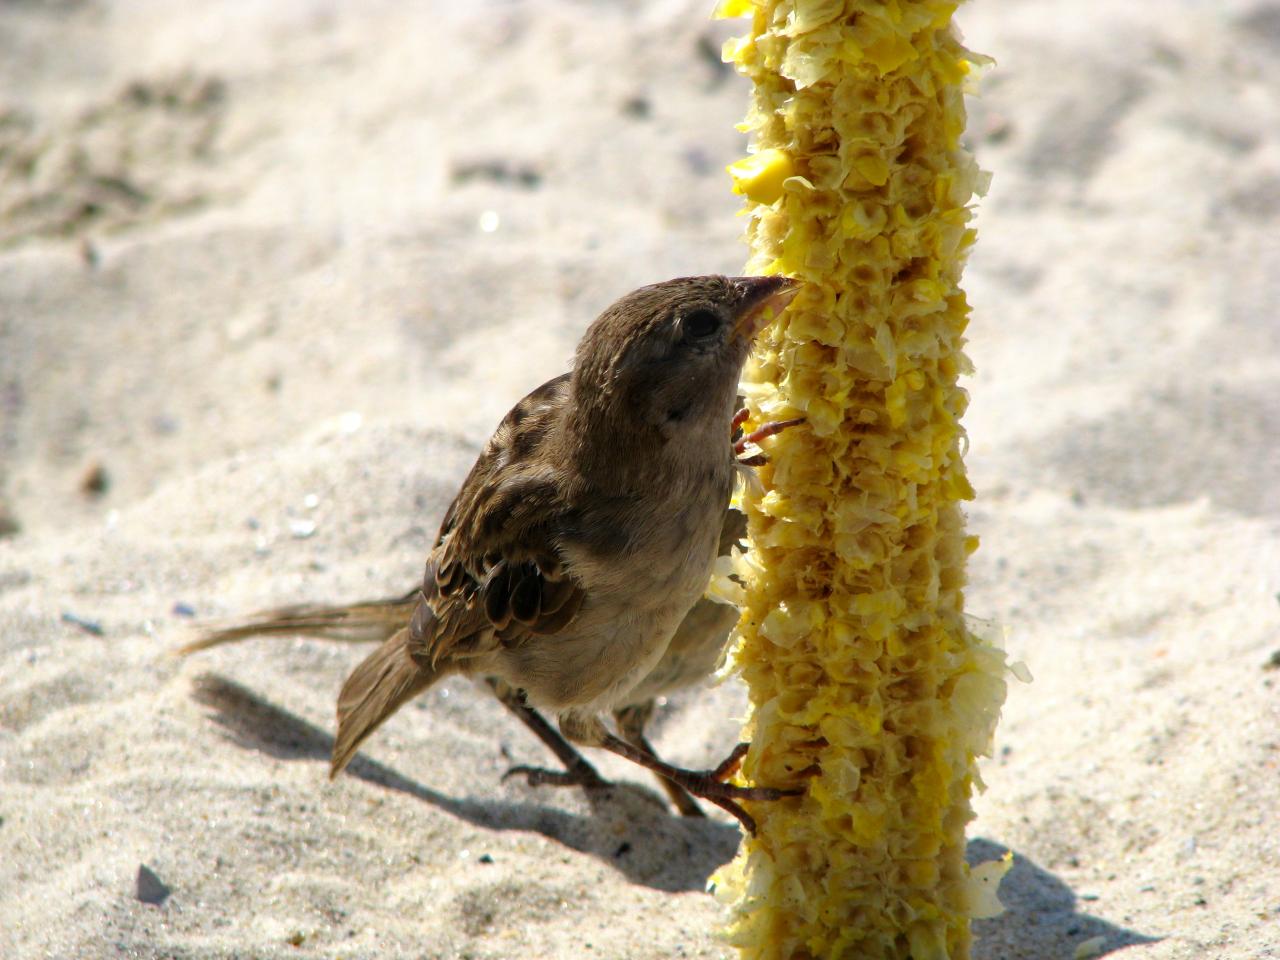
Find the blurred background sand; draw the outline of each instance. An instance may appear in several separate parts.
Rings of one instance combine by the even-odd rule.
[[[183,661],[165,658],[194,622],[289,601],[356,599],[401,591],[414,582],[444,506],[498,417],[527,389],[562,371],[585,324],[618,293],[671,275],[737,271],[746,256],[723,166],[742,154],[747,84],[718,62],[719,45],[735,26],[709,22],[706,2],[275,3],[27,2],[0,5],[0,957],[720,957],[718,907],[702,888],[737,845],[734,824],[673,818],[639,770],[600,760],[621,785],[605,800],[499,782],[511,762],[546,762],[542,748],[483,692],[454,679],[399,714],[337,783],[325,779],[334,693],[361,650],[305,640],[254,641]],[[976,860],[1014,850],[1005,917],[980,924],[979,958],[1069,958],[1081,943],[1131,958],[1280,957],[1280,670],[1280,494],[1280,4],[1273,2],[974,0],[958,16],[971,46],[998,59],[972,109],[970,143],[994,178],[965,282],[972,302],[971,527],[983,540],[971,567],[970,612],[1002,622],[1036,682],[1013,686],[971,835]],[[655,726],[657,747],[682,764],[710,764],[734,741],[744,695],[733,683],[672,701]]]

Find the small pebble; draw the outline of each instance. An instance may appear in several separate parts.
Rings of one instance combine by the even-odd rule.
[[[28,570],[20,569],[15,569],[0,572],[0,591],[2,591],[25,585],[30,582],[32,578],[31,574]]]
[[[76,626],[88,633],[95,636],[104,636],[104,631],[100,623],[86,619],[68,611],[62,611],[61,616],[62,622]]]
[[[169,896],[171,892],[170,888],[160,880],[158,876],[145,864],[141,864],[138,869],[136,881],[136,899],[141,902],[156,905],[162,904]]]
[[[652,105],[646,97],[640,94],[636,94],[625,99],[621,105],[621,109],[624,114],[636,119],[648,119],[652,112]]]
[[[155,434],[163,436],[171,435],[177,432],[179,428],[179,423],[176,418],[166,414],[161,414],[152,418],[151,423],[151,429]]]
[[[105,467],[100,462],[94,462],[87,467],[80,480],[80,491],[87,496],[100,496],[109,490],[110,483],[110,477]]]
[[[295,518],[291,518],[288,523],[290,534],[294,539],[306,539],[311,537],[317,532],[317,526],[315,522],[310,520]]]
[[[478,862],[484,864],[492,864],[495,862],[493,858],[490,854],[486,853],[478,857]],[[1,819],[0,823],[2,823]]]
[[[101,255],[96,245],[89,238],[83,238],[78,249],[79,254],[84,265],[90,269],[95,269],[100,265],[101,259]]]

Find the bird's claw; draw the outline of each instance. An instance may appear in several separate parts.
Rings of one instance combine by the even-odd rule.
[[[717,781],[725,781],[739,770],[742,759],[749,750],[750,744],[746,742],[739,742],[728,757],[710,772],[710,776]]]
[[[767,422],[752,432],[743,435],[741,429],[748,416],[748,411],[744,408],[735,415],[732,421],[732,435],[734,452],[740,464],[747,466],[758,466],[767,462],[767,456],[762,452],[744,456],[746,449],[749,445],[757,445],[765,439],[804,422],[804,418],[795,418]]]
[[[754,819],[737,801],[742,800],[757,802],[770,802],[793,796],[801,796],[805,791],[797,789],[784,790],[765,787],[740,787],[728,784],[719,784],[725,789],[725,793],[700,793],[690,788],[690,793],[700,797],[728,812],[738,820],[749,835],[754,836],[757,830],[757,825]]]

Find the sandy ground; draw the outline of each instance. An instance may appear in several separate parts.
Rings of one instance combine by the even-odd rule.
[[[287,601],[374,597],[412,584],[445,503],[499,415],[528,388],[559,372],[593,313],[629,287],[683,273],[737,270],[745,256],[723,165],[741,154],[746,85],[716,62],[728,26],[707,22],[708,2],[271,3],[49,2],[0,5],[0,652],[0,957],[720,957],[718,907],[703,884],[737,846],[733,824],[672,818],[639,772],[602,760],[622,785],[604,800],[499,781],[511,762],[544,762],[542,747],[468,682],[450,681],[393,720],[337,783],[324,776],[334,691],[362,652],[312,640],[255,641],[184,661],[164,657],[193,622]],[[1014,850],[1005,917],[980,924],[979,958],[1068,958],[1082,942],[1127,959],[1280,957],[1280,671],[1265,669],[1280,645],[1280,5],[1276,2],[977,0],[961,12],[969,43],[1000,61],[972,112],[972,144],[995,177],[966,281],[972,299],[971,526],[984,542],[972,565],[971,613],[1000,620],[1036,682],[1012,689],[971,840],[976,859]],[[731,684],[673,701],[655,726],[657,746],[680,763],[708,764],[734,740],[744,695]]]

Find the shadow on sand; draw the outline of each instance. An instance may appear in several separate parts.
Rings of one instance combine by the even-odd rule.
[[[534,802],[511,803],[497,800],[460,798],[443,795],[365,756],[357,755],[347,768],[346,775],[415,797],[449,814],[486,829],[535,832],[579,852],[589,854],[622,873],[633,883],[671,892],[705,889],[709,875],[735,855],[739,840],[739,828],[713,820],[682,817],[669,813],[664,800],[648,789],[629,783],[618,783],[602,790],[584,791],[593,815],[579,815]],[[216,674],[204,673],[194,679],[194,698],[211,709],[213,718],[236,744],[285,760],[329,761],[334,737],[309,722],[270,703],[246,687]],[[619,821],[628,827],[622,834],[614,829]],[[643,844],[644,856],[629,855]],[[607,819],[594,814],[609,811]]]
[[[535,832],[578,852],[592,855],[635,883],[668,892],[703,890],[711,873],[734,856],[740,839],[737,827],[707,819],[684,818],[668,813],[664,801],[648,789],[629,783],[615,784],[604,790],[584,791],[593,814],[583,816],[537,803],[449,797],[431,789],[361,754],[346,769],[355,778],[412,796],[448,814],[487,829]],[[1058,877],[1015,852],[1013,866],[999,890],[1007,912],[995,919],[975,922],[974,960],[1040,960],[1045,957],[1071,957],[1079,944],[1101,936],[1095,957],[1156,939],[1080,911],[1077,895]],[[209,672],[194,680],[194,698],[211,709],[213,718],[236,744],[285,760],[328,761],[334,737],[307,721],[268,702],[243,685]],[[1008,848],[977,837],[968,843],[967,858],[971,864],[1000,859]],[[628,856],[630,849],[643,843],[646,857]],[[620,821],[628,826],[621,835],[613,827]]]
[[[1130,946],[1154,942],[1161,938],[1148,936],[1080,911],[1077,897],[1061,879],[1015,852],[1012,867],[1001,883],[999,895],[1007,910],[998,918],[974,922],[975,943],[972,960],[1039,960],[1050,957],[1072,958],[1079,944],[1102,937],[1090,957],[1101,957]],[[1009,848],[982,838],[974,838],[967,843],[966,858],[971,865],[1002,858]]]

